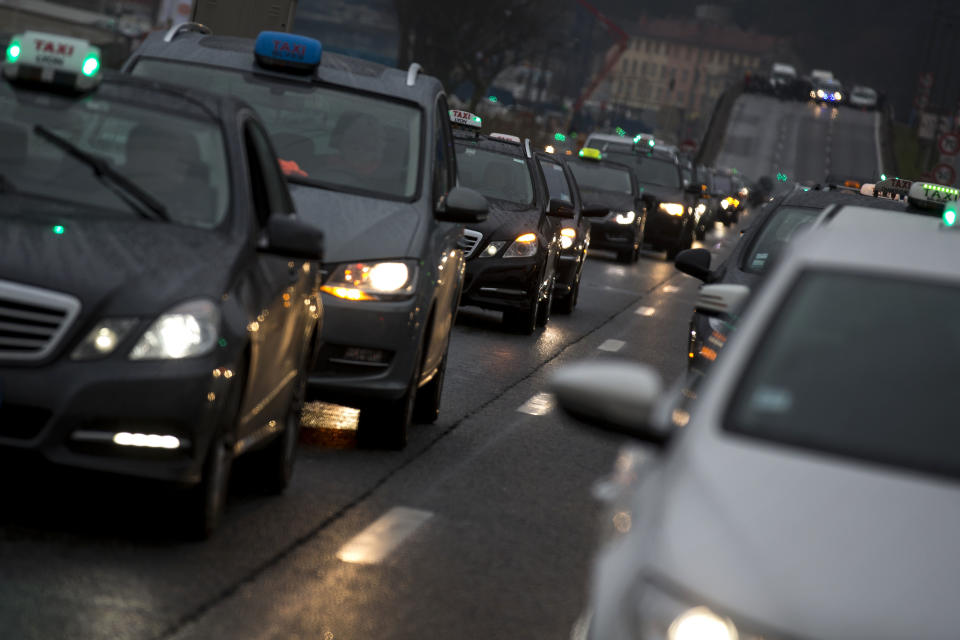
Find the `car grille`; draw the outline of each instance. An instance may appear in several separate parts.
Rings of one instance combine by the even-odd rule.
[[[71,296],[47,290],[0,280],[0,361],[38,361],[48,356],[55,348],[80,311],[80,301]]]
[[[468,229],[464,229],[458,243],[459,248],[463,249],[466,258],[470,258],[476,250],[480,243],[483,236],[481,232]]]

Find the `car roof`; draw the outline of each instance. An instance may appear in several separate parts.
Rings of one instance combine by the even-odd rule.
[[[930,216],[912,215],[863,206],[843,207],[834,217],[830,224],[813,231],[797,243],[791,258],[813,266],[819,265],[885,273],[922,274],[931,277],[960,281],[960,230],[942,226],[938,219]]]
[[[406,99],[424,105],[432,103],[444,88],[436,78],[420,73],[411,87],[407,82],[409,72],[377,63],[331,52],[323,52],[321,63],[312,75],[300,75],[264,68],[256,63],[253,56],[255,39],[229,36],[207,35],[194,32],[179,33],[169,42],[165,41],[163,32],[155,32],[149,36],[135,52],[130,61],[140,57],[175,60],[257,73],[260,76],[270,76],[289,81],[313,81],[348,87],[368,92]]]

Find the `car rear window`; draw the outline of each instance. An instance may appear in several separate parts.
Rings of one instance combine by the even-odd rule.
[[[629,171],[625,168],[621,168],[609,165],[584,162],[571,162],[570,166],[578,185],[582,189],[590,189],[617,193],[632,194],[632,187]]]

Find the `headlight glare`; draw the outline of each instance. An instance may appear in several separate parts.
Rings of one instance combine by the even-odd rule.
[[[568,249],[572,247],[574,242],[576,238],[576,230],[571,227],[565,227],[561,229],[561,245],[562,249]]]
[[[135,326],[138,320],[126,318],[105,319],[98,324],[88,333],[84,339],[74,350],[71,354],[71,359],[78,360],[86,360],[106,356],[113,352]]]
[[[194,300],[179,305],[157,318],[144,333],[130,353],[130,360],[161,360],[180,359],[204,355],[213,349],[219,337],[220,313],[216,305],[209,300]]]
[[[415,286],[416,265],[414,261],[406,261],[389,261],[362,263],[351,263],[338,266],[324,283],[321,290],[338,298],[351,301],[390,300],[412,297]]]
[[[504,241],[494,241],[489,243],[485,249],[480,253],[480,258],[487,258],[496,256],[505,245],[507,243]]]
[[[736,629],[731,621],[718,616],[705,607],[695,607],[684,612],[673,621],[668,630],[667,640],[737,640],[738,636]]]
[[[534,256],[538,250],[537,236],[533,233],[525,233],[518,236],[509,247],[502,257],[507,258],[521,258]]]
[[[672,216],[682,216],[684,212],[684,205],[680,203],[662,203],[658,206],[660,210]]]
[[[630,210],[625,212],[616,214],[615,218],[615,222],[619,224],[624,225],[632,224],[636,220],[636,215],[634,211]]]

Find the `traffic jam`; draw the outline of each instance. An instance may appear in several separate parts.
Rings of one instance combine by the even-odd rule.
[[[0,636],[12,638],[528,638],[718,640],[789,638],[949,638],[958,635],[952,604],[960,594],[960,558],[955,549],[958,438],[949,433],[960,354],[960,190],[925,176],[843,174],[835,159],[825,180],[794,179],[785,166],[757,176],[653,134],[601,127],[574,138],[501,129],[502,117],[469,109],[419,63],[400,69],[330,50],[319,39],[279,30],[241,39],[189,21],[148,35],[118,68],[106,69],[98,46],[60,33],[25,29],[7,42],[0,88],[0,450],[13,506],[0,519]],[[796,112],[832,128],[877,113],[877,90],[857,84],[850,92],[827,71],[801,81],[793,65],[774,64],[770,81],[748,78],[738,99]]]

